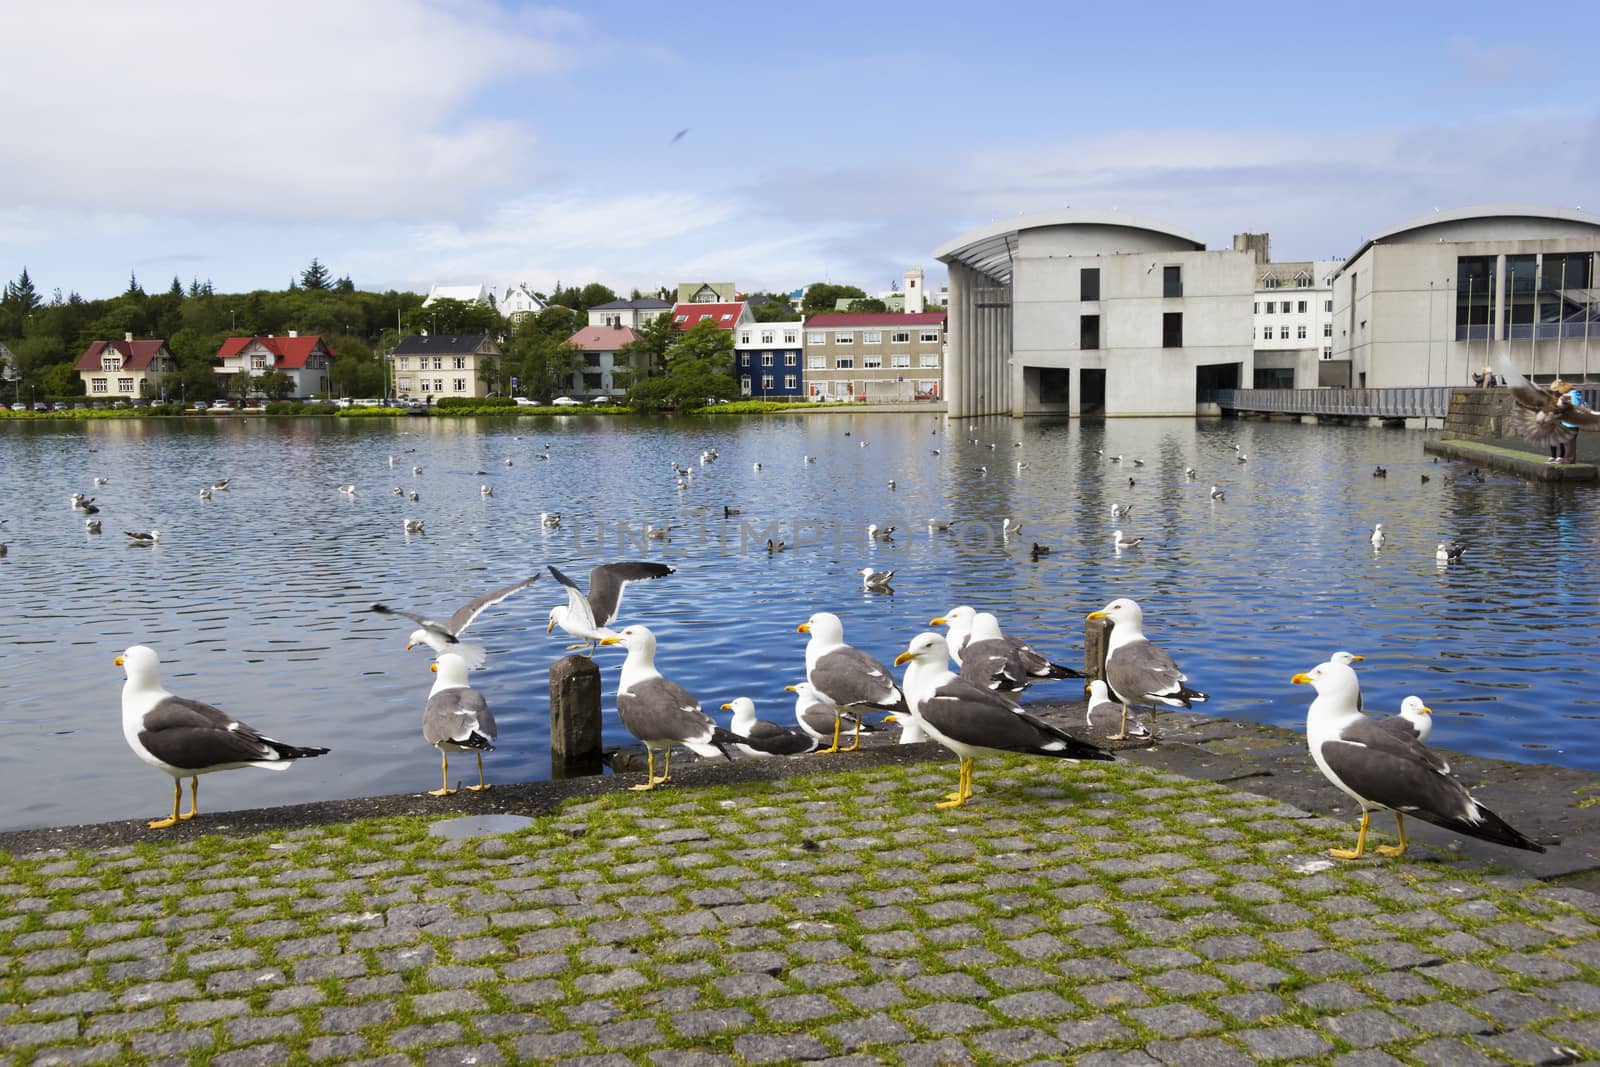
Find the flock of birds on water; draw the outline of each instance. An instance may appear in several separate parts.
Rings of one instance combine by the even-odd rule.
[[[614,629],[626,585],[676,573],[663,562],[625,561],[595,566],[587,591],[553,565],[546,568],[567,597],[548,611],[547,634],[558,627],[578,641],[568,651],[624,648],[614,704],[623,726],[646,748],[646,777],[631,789],[651,791],[671,781],[671,752],[679,746],[706,758],[789,757],[856,750],[862,733],[885,729],[868,715],[899,727],[901,743],[937,742],[958,757],[957,787],[936,805],[960,808],[974,798],[973,769],[977,757],[1008,753],[1069,760],[1115,760],[1115,753],[1024,710],[1015,698],[1039,681],[1086,678],[1002,630],[996,615],[962,604],[929,621],[948,633],[920,632],[892,659],[902,676],[870,654],[845,643],[843,623],[833,612],[815,612],[796,628],[807,635],[804,680],[784,687],[795,695],[793,728],[758,718],[748,696],[720,705],[733,716],[726,729],[707,713],[698,699],[658,671],[656,636],[642,624]],[[1404,816],[1408,814],[1468,836],[1534,852],[1545,850],[1476,801],[1427,743],[1432,712],[1418,696],[1407,696],[1397,716],[1366,715],[1354,664],[1363,657],[1342,651],[1290,680],[1316,689],[1307,714],[1307,742],[1314,763],[1333,785],[1356,801],[1362,811],[1355,848],[1329,850],[1338,859],[1364,856],[1372,810],[1390,810],[1396,817],[1397,845],[1376,847],[1378,853],[1396,857],[1406,850]],[[197,815],[199,775],[248,766],[278,771],[330,750],[278,741],[211,705],[172,694],[161,686],[159,654],[136,644],[115,659],[126,673],[122,704],[125,739],[139,758],[174,778],[171,815],[148,823],[151,829],[170,827]],[[485,610],[534,584],[537,574],[471,600],[445,620],[375,603],[370,611],[416,622],[405,648],[431,648],[434,679],[422,711],[422,735],[441,755],[441,786],[429,795],[450,796],[449,754],[473,753],[479,773],[470,791],[488,790],[482,755],[496,746],[497,728],[487,699],[469,683],[469,672],[486,663],[486,650],[461,636]],[[1106,740],[1155,736],[1151,728],[1128,720],[1130,709],[1189,708],[1206,700],[1168,654],[1145,635],[1143,610],[1131,599],[1117,598],[1085,618],[1110,623],[1103,670],[1085,685],[1087,726],[1098,716],[1119,716],[1119,729]],[[69,502],[93,533],[101,529],[94,498],[75,492]],[[890,592],[894,572],[862,568],[863,589]],[[1440,563],[1459,562],[1464,546],[1442,541],[1435,552]],[[1116,552],[1137,548],[1141,540],[1115,528],[1112,539]],[[125,531],[133,545],[154,545],[160,531]],[[868,526],[868,541],[893,541],[894,527]],[[1369,538],[1375,551],[1383,549],[1387,536],[1380,522]],[[224,478],[200,490],[203,498],[230,489]],[[542,528],[560,528],[559,512],[539,515]],[[666,541],[672,526],[651,526],[645,536]],[[183,778],[190,779],[190,809],[180,813]],[[1022,524],[1006,518],[1001,531],[1008,537],[1020,534]],[[1111,520],[1127,518],[1131,504],[1112,504]],[[692,472],[674,462],[674,476],[685,486]],[[929,519],[930,531],[948,530],[953,520]],[[405,519],[406,533],[422,533],[421,520]],[[1213,484],[1209,500],[1224,502],[1227,491]],[[1051,550],[1034,542],[1029,553],[1037,560]],[[699,457],[704,465],[719,458],[710,448]],[[339,494],[354,495],[354,484],[340,484]],[[1235,445],[1237,463],[1249,458]],[[771,553],[787,547],[769,540]],[[740,512],[725,504],[724,518]]]

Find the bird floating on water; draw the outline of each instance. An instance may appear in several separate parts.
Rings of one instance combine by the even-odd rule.
[[[1453,543],[1439,542],[1434,556],[1436,561],[1449,563],[1460,562],[1466,546],[1460,543]]]
[[[1118,550],[1129,549],[1139,546],[1144,538],[1142,537],[1133,537],[1125,536],[1121,529],[1116,529],[1113,533],[1114,548]]]
[[[1210,490],[1210,499],[1214,501],[1225,501],[1225,492],[1219,486],[1213,485]]]
[[[424,533],[424,520],[411,518],[407,518],[403,520],[403,529],[405,533]]]
[[[880,527],[873,523],[868,525],[867,532],[870,541],[889,542],[893,540],[893,536],[896,528],[892,525],[885,527]]]
[[[87,533],[94,534],[98,534],[102,532],[102,524],[101,520],[93,518],[89,518],[85,520],[85,528]]]
[[[1382,548],[1386,541],[1386,537],[1383,524],[1378,522],[1374,528],[1370,537],[1370,542],[1373,548]]]
[[[134,545],[155,545],[159,540],[161,531],[154,529],[147,531],[125,531],[125,534]]]
[[[870,567],[863,567],[860,572],[863,590],[871,592],[892,592],[891,581],[894,577],[895,571],[877,571]]]

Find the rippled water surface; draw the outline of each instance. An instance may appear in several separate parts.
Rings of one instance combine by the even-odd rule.
[[[1367,709],[1388,712],[1414,691],[1436,709],[1435,745],[1484,755],[1600,769],[1594,673],[1600,639],[1593,571],[1599,527],[1594,489],[1560,489],[1430,461],[1413,431],[1179,420],[945,422],[930,415],[841,415],[665,423],[574,417],[557,420],[147,420],[0,424],[0,539],[11,545],[0,565],[1,828],[163,815],[171,797],[166,779],[131,755],[120,732],[118,652],[136,642],[158,649],[169,689],[220,705],[273,736],[334,751],[277,775],[246,769],[207,779],[201,811],[434,788],[438,758],[420,737],[420,712],[432,681],[426,649],[404,650],[409,625],[364,611],[375,599],[433,614],[553,563],[577,577],[598,561],[647,556],[675,564],[677,575],[630,587],[623,617],[657,631],[660,667],[712,708],[749,694],[765,717],[788,722],[793,704],[781,687],[802,678],[804,637],[794,630],[814,609],[840,613],[849,640],[888,661],[934,616],[961,602],[996,611],[1008,629],[1078,663],[1084,614],[1121,595],[1141,601],[1149,635],[1171,651],[1220,716],[1301,725],[1311,692],[1287,681],[1340,647],[1361,653]],[[564,653],[565,635],[544,630],[558,588],[548,577],[479,618],[472,635],[491,649],[490,665],[472,677],[500,719],[501,747],[485,760],[492,781],[547,777],[548,664]],[[602,650],[608,744],[628,740],[611,709],[621,650]],[[74,489],[97,496],[106,533],[92,537],[66,500]],[[897,570],[893,596],[861,592],[862,566]],[[1470,546],[1461,565],[1436,565],[1434,544],[1449,537]],[[679,523],[669,543],[641,540],[643,524]],[[1113,527],[1147,538],[1139,550],[1113,552]],[[161,529],[155,548],[130,546],[122,530]],[[869,542],[868,522],[898,526],[894,544]],[[1068,684],[1031,690],[1029,699],[1080,697]],[[204,502],[197,490],[223,476],[235,487]],[[950,533],[929,534],[928,517],[961,520]],[[1390,540],[1375,554],[1367,535],[1381,520]],[[1002,540],[1000,519],[1022,519],[1022,536]],[[693,467],[691,485],[678,489],[671,461]],[[539,511],[561,511],[561,530],[541,529]],[[404,535],[404,517],[425,519],[425,535]],[[768,557],[767,536],[789,541],[790,551]],[[1111,521],[1114,502],[1133,504],[1129,518]],[[696,462],[707,446],[721,450],[717,463]],[[1054,551],[1033,563],[1035,540]]]

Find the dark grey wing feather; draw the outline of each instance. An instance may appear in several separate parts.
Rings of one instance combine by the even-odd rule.
[[[430,744],[437,745],[445,741],[465,747],[493,750],[497,734],[497,727],[491,710],[481,694],[469,687],[452,687],[429,696],[423,715],[423,735]]]
[[[549,572],[565,588],[568,599],[568,614],[575,623],[586,624],[587,629],[598,629],[588,600],[581,589],[569,578],[553,565],[546,565]]]
[[[931,728],[955,741],[979,748],[1078,759],[1112,759],[1109,754],[1023,711],[1013,702],[969,680],[957,677],[949,679],[919,704],[917,711]]]
[[[222,765],[314,756],[326,753],[329,749],[294,746],[271,739],[212,706],[182,697],[170,696],[160,701],[144,718],[139,740],[150,753],[168,764],[188,770],[199,770]]]
[[[1017,655],[1024,670],[1031,677],[1058,679],[1067,678],[1085,678],[1084,672],[1053,662],[1020,639],[1007,635],[1005,639]]]
[[[1028,675],[1008,643],[1002,640],[991,639],[971,642],[964,648],[959,676],[987,688],[1020,691],[1029,685]]]
[[[456,611],[451,617],[448,624],[451,631],[458,636],[486,609],[534,583],[540,575],[536,574],[534,576],[477,597]]]
[[[1205,695],[1183,684],[1185,677],[1167,652],[1147,640],[1139,640],[1114,649],[1107,658],[1105,669],[1107,685],[1119,701],[1128,705],[1146,705],[1153,702],[1175,707],[1188,707],[1192,701],[1204,701]]]
[[[841,708],[865,706],[891,710],[905,707],[904,698],[886,667],[870,655],[850,646],[842,646],[822,655],[808,676],[813,688]]]
[[[639,561],[630,561],[599,565],[591,570],[588,599],[597,627],[604,627],[617,617],[625,586],[628,582],[659,578],[675,573],[675,567],[663,564]]]
[[[380,603],[374,603],[369,610],[376,613],[401,617],[414,621],[420,626],[449,640],[454,641],[455,635],[451,627],[415,613],[399,609],[394,609]]]
[[[618,691],[617,710],[625,728],[642,742],[699,740],[711,738],[717,725],[703,710],[698,700],[679,685],[663,677],[654,677],[638,684],[632,689]]]
[[[798,755],[814,751],[821,744],[814,738],[797,730],[790,730],[766,720],[756,720],[749,732],[739,740],[750,748],[769,755]]]

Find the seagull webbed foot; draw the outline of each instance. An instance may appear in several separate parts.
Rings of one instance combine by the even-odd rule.
[[[1347,849],[1328,849],[1328,856],[1338,859],[1358,859],[1364,856],[1364,850],[1358,849],[1353,850]]]
[[[167,818],[148,822],[146,826],[150,829],[160,829],[172,827],[177,824],[178,820],[176,816],[172,816]]]
[[[1403,855],[1406,851],[1406,845],[1387,846],[1385,845],[1376,846],[1375,851],[1384,856],[1391,857],[1397,857]]]
[[[475,786],[466,786],[465,788],[469,791],[477,792],[490,790],[493,788],[491,784],[482,784]]]
[[[962,796],[952,795],[953,799],[951,799],[937,803],[936,808],[941,809],[945,809],[963,806],[967,798]]]
[[[1125,729],[1123,731],[1112,735],[1108,735],[1107,740],[1110,741],[1118,741],[1126,739],[1129,735]]]
[[[457,789],[441,787],[440,789],[427,791],[429,796],[439,797],[456,795]]]

